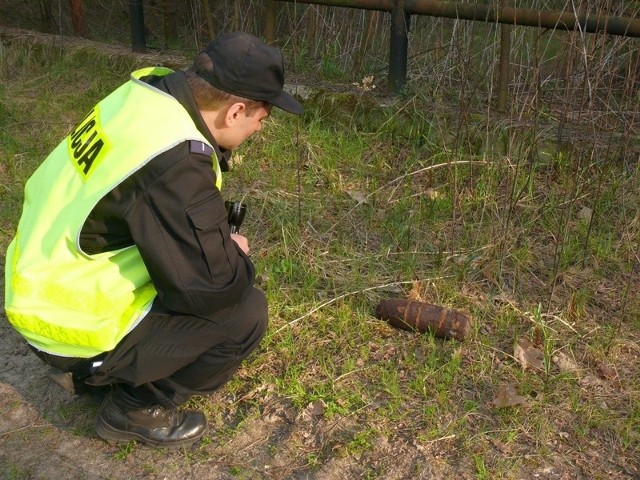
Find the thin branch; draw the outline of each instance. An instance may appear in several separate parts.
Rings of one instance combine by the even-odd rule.
[[[400,181],[404,178],[428,171],[446,167],[451,167],[452,165],[473,164],[487,164],[491,162],[479,160],[476,161],[472,160],[460,160],[453,162],[448,162],[432,165],[407,173],[395,178],[367,195],[364,199],[360,200],[356,205],[344,213],[344,216],[352,212],[355,208],[364,203],[371,197],[379,192],[383,189],[388,187],[393,184]],[[331,231],[343,222],[339,221],[331,226],[327,231]]]
[[[319,310],[341,299],[354,295],[378,289],[387,288],[387,287],[405,284],[412,284],[415,280],[392,282],[387,284],[374,286],[359,290],[345,293],[323,303],[312,309],[305,314],[287,323],[274,332],[274,334],[278,334],[287,327],[289,327],[295,324]],[[428,279],[430,281],[443,279],[448,278],[452,276],[443,276],[439,277],[435,277]]]
[[[38,428],[49,427],[52,425],[48,424],[39,424],[35,425],[31,424],[32,425],[27,425],[11,430],[9,430],[4,432],[0,432],[0,437],[4,437],[20,431],[26,430],[32,428]]]

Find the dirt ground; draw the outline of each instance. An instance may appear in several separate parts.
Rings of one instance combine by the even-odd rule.
[[[330,421],[323,417],[323,405],[317,402],[300,411],[263,388],[238,399],[230,399],[223,390],[212,399],[228,411],[244,408],[243,403],[259,404],[256,412],[238,421],[237,417],[209,418],[209,432],[201,442],[187,449],[175,450],[153,449],[134,444],[112,445],[98,438],[92,427],[98,404],[93,398],[71,395],[47,376],[47,369],[6,322],[4,314],[0,321],[0,479],[87,479],[198,479],[207,480],[230,479],[316,479],[321,480],[373,478],[396,479],[473,479],[478,478],[472,460],[458,457],[448,437],[422,445],[409,435],[402,434],[402,427],[389,439],[376,439],[373,449],[365,454],[350,456],[328,454],[321,464],[315,463],[310,452],[335,448],[337,438],[353,429],[357,420],[343,417]],[[559,450],[542,466],[538,465],[516,477],[523,479],[569,480],[590,478],[584,475],[591,461],[600,478],[613,465],[612,478],[640,479],[636,458],[625,461],[626,474],[621,475],[620,466],[604,452],[590,449],[579,454]]]
[[[337,430],[349,428],[349,421],[344,419],[333,423],[323,421],[321,404],[312,404],[297,414],[284,402],[271,398],[258,418],[251,418],[233,429],[232,434],[211,432],[211,427],[205,440],[189,449],[177,450],[152,449],[132,444],[112,445],[97,437],[92,426],[98,404],[93,398],[71,395],[47,376],[47,368],[8,325],[3,314],[0,324],[0,478],[7,479],[191,479],[213,480],[231,478],[326,479],[361,478],[359,462],[353,458],[334,458],[319,468],[311,468],[304,453],[306,448],[315,448],[328,434],[335,435]],[[419,478],[473,478],[456,472],[445,462],[438,459],[437,446],[430,452],[406,439],[399,438],[392,444],[383,442],[376,446],[375,461],[392,466],[395,473],[385,473],[384,478],[416,478],[410,473],[420,471]],[[222,392],[220,400],[226,401]]]

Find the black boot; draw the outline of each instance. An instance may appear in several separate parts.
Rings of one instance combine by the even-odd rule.
[[[190,445],[200,439],[206,430],[206,418],[202,412],[189,410],[168,409],[159,405],[152,405],[125,391],[122,387],[116,386],[112,392],[106,397],[101,406],[95,424],[95,428],[99,436],[108,441],[124,441],[135,440],[149,445],[163,447],[174,447]]]

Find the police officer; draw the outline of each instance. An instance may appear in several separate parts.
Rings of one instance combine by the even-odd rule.
[[[36,355],[65,375],[76,392],[108,388],[95,423],[97,434],[110,441],[137,441],[156,446],[181,446],[196,442],[206,431],[206,417],[198,411],[177,408],[193,395],[212,393],[232,377],[243,360],[257,347],[267,327],[267,305],[264,295],[253,286],[255,274],[246,237],[230,232],[220,187],[230,152],[260,128],[274,106],[299,115],[303,107],[283,89],[284,71],[281,53],[251,35],[239,32],[220,35],[197,56],[190,70],[176,72],[163,68],[146,68],[133,73],[130,80],[97,104],[47,158],[27,182],[22,216],[6,257],[5,307],[10,324],[23,336]]]

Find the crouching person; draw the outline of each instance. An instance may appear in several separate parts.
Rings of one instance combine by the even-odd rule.
[[[267,304],[263,293],[253,287],[255,274],[246,237],[230,231],[220,188],[229,153],[259,129],[274,106],[299,115],[303,107],[283,89],[284,73],[281,53],[247,33],[222,34],[195,58],[193,68],[178,72],[156,67],[134,71],[129,81],[97,104],[37,169],[26,185],[22,216],[6,256],[5,310],[10,323],[24,338],[35,354],[65,377],[76,392],[108,388],[95,423],[97,434],[110,441],[136,440],[153,446],[184,446],[199,440],[206,430],[206,418],[201,412],[177,408],[194,394],[210,394],[230,379],[260,342],[267,328]]]

